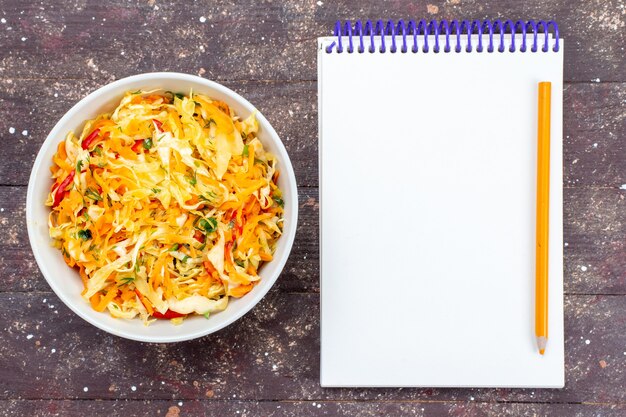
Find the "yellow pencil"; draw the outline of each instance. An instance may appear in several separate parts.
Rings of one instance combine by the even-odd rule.
[[[549,227],[549,188],[550,166],[550,123],[551,101],[551,82],[540,82],[538,88],[538,143],[537,166],[537,201],[536,224],[536,295],[535,330],[539,352],[544,355],[548,337],[548,249]]]

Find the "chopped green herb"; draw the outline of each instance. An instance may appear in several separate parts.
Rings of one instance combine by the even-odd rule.
[[[186,263],[189,258],[190,260],[190,256],[186,255],[185,255],[182,260],[183,263]]]
[[[125,277],[120,279],[120,284],[118,284],[118,287],[120,287],[124,285],[127,285],[131,283],[135,280],[135,277]]]
[[[197,183],[197,178],[196,171],[194,171],[192,176],[187,177],[189,183],[193,186],[195,186]]]
[[[76,171],[79,172],[82,170],[83,162],[82,160],[79,160],[76,167]]]
[[[208,310],[207,312],[202,315],[207,319],[209,319],[210,315],[210,313]]]
[[[148,138],[147,138],[143,140],[143,148],[147,150],[151,149],[153,145],[152,139]]]
[[[202,201],[212,202],[217,196],[217,194],[213,192],[208,192],[205,197],[204,195],[200,195],[199,194],[198,199]]]
[[[209,233],[213,232],[218,229],[217,228],[218,223],[216,219],[213,217],[211,217],[207,219],[208,224],[209,222],[209,227],[205,227],[205,230]]]
[[[94,151],[98,156],[102,156],[103,150],[102,146],[97,146],[94,150]]]
[[[85,192],[85,196],[92,199],[96,201],[102,201],[102,197],[95,189],[91,188],[87,188],[87,189]]]
[[[243,261],[239,260],[235,260],[235,263],[239,266],[243,268],[245,268],[245,265]]]
[[[168,250],[171,251],[177,251],[179,249],[180,245],[177,243],[176,243]]]
[[[234,228],[235,222],[236,221],[232,220],[228,223],[228,227],[230,231],[231,230]]]
[[[141,94],[142,92],[142,90],[137,90],[130,93],[134,95],[137,94]]]
[[[197,226],[199,229],[204,231],[208,233],[211,233],[217,230],[217,220],[213,217],[211,217],[207,219],[203,218],[199,218],[197,221]]]
[[[89,229],[86,229],[78,231],[78,237],[83,240],[88,240],[92,239],[92,234],[90,230]]]
[[[245,145],[244,146],[242,154],[244,157],[248,157],[249,155],[249,148],[247,144]]]
[[[281,198],[275,197],[273,197],[274,201],[281,207],[284,207],[284,202]]]
[[[174,93],[175,97],[176,97],[182,100],[184,97],[185,99],[185,95],[182,93]]]
[[[161,190],[158,188],[152,188],[151,190],[154,194],[158,194]]]

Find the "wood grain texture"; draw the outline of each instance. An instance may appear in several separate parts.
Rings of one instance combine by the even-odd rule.
[[[219,1],[186,2],[184,6],[174,1],[56,1],[25,2],[14,0],[5,0],[3,6],[6,22],[0,33],[0,42],[4,47],[0,53],[0,78],[94,78],[109,80],[137,73],[163,70],[196,73],[203,68],[207,77],[218,80],[314,80],[316,76],[315,53],[315,37],[330,33],[336,19],[436,18],[459,19],[509,18],[514,19],[556,19],[566,40],[565,49],[568,64],[565,68],[565,81],[588,81],[598,78],[603,81],[626,81],[623,63],[625,38],[623,4],[622,0],[600,1],[534,1],[422,0],[409,2],[368,0],[356,3],[346,0],[335,2],[297,1],[279,2],[246,0],[237,2]],[[52,61],[56,65],[38,65]]]
[[[170,417],[193,415],[274,416],[547,416],[626,416],[626,81],[626,5],[623,0],[485,1],[472,0],[360,1],[249,0],[176,2],[169,0],[123,1],[36,1],[0,0],[0,236],[0,416],[101,416],[158,415]],[[453,389],[323,389],[319,385],[319,301],[316,36],[329,34],[335,20],[360,18],[495,19],[557,19],[565,42],[564,137],[564,212],[566,387],[562,390]],[[230,327],[199,340],[171,345],[148,345],[117,338],[97,330],[70,312],[54,295],[39,272],[29,247],[25,224],[25,195],[30,169],[43,140],[61,116],[82,97],[113,80],[148,71],[181,71],[221,82],[249,99],[271,122],[288,148],[299,184],[300,220],[292,256],[275,287],[255,309]]]
[[[565,301],[565,345],[566,385],[563,390],[499,389],[322,389],[319,385],[319,300],[318,294],[284,293],[273,290],[257,307],[237,322],[219,332],[194,341],[174,344],[143,344],[115,337],[98,330],[73,314],[51,293],[0,293],[0,318],[4,335],[0,350],[0,369],[4,370],[0,384],[0,399],[164,399],[192,399],[251,400],[466,401],[490,402],[587,403],[620,404],[626,403],[626,393],[623,388],[626,381],[626,334],[623,330],[626,322],[625,296],[566,296]]]
[[[565,294],[626,294],[626,191],[615,188],[568,188],[564,188],[564,240],[567,244],[564,249]],[[39,271],[30,250],[25,223],[25,208],[26,188],[20,187],[0,187],[0,234],[6,237],[0,244],[0,291],[47,291],[49,288]],[[285,291],[299,292],[306,291],[319,291],[319,205],[317,188],[301,187],[299,191],[299,223],[293,250],[283,273],[277,283],[277,287]]]
[[[621,405],[591,404],[554,404],[453,402],[453,403],[399,401],[388,402],[328,401],[210,401],[204,400],[182,401],[174,400],[151,400],[137,401],[121,400],[99,401],[39,400],[14,401],[0,401],[0,407],[6,416],[24,416],[39,417],[48,416],[81,417],[87,415],[91,417],[124,417],[142,415],[173,417],[196,416],[218,417],[227,416],[255,417],[259,416],[268,417],[355,417],[375,417],[403,415],[417,417],[442,417],[457,416],[492,417],[549,416],[590,417],[622,417],[626,411],[626,406]]]

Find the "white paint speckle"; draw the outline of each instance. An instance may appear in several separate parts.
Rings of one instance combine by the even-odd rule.
[[[14,134],[16,130],[15,129],[14,127],[10,127],[9,129],[9,133],[12,134]]]
[[[586,268],[588,267],[584,265],[580,267],[581,271],[586,272],[588,268]]]
[[[588,339],[586,339],[585,342],[586,345],[589,345],[590,344],[590,340]]]
[[[52,348],[51,351],[51,353],[56,353],[56,349],[54,348]]]
[[[626,184],[622,184],[619,188],[622,190],[626,190]]]
[[[88,392],[88,387],[85,386],[83,389],[84,392]]]
[[[178,406],[183,406],[183,402],[181,401],[179,401],[178,404]]]
[[[470,396],[470,401],[474,401],[475,398],[472,396]]]
[[[43,300],[43,303],[46,303],[47,301],[47,300],[45,297]]]
[[[27,136],[28,135],[28,131],[26,130],[24,130],[21,132],[23,136]]]
[[[201,23],[205,23],[206,22],[206,18],[205,16],[201,16],[199,19],[199,20]]]
[[[54,93],[54,96],[55,98],[58,97],[58,93]]]
[[[275,364],[272,365],[272,370],[275,370],[273,371],[277,370],[277,365]]]
[[[131,391],[135,392],[137,390],[136,386],[131,386]]]
[[[292,116],[294,115],[293,111],[291,110],[292,109],[288,110],[289,115]]]
[[[317,407],[318,409],[321,408],[322,405],[321,404],[317,404]]]
[[[22,37],[21,40],[23,42],[24,42],[28,39],[26,37]]]
[[[6,19],[5,18],[1,18],[0,21],[0,23],[5,24],[6,23]]]
[[[317,1],[317,5],[320,6],[324,5],[323,4],[323,2],[321,1]]]
[[[266,352],[265,351],[264,356],[268,356],[268,352]]]
[[[161,385],[165,385],[165,382],[163,381],[161,381]]]
[[[596,79],[591,79],[591,82],[599,83],[600,82],[600,78],[594,78]]]
[[[313,402],[312,405],[314,407],[317,405],[316,402]]]
[[[6,210],[4,208],[0,208],[0,212],[4,212]]]
[[[34,336],[31,334],[30,334],[25,337],[29,340],[33,338]]]
[[[597,142],[596,144],[595,142],[593,145],[593,148],[597,148],[598,146]]]

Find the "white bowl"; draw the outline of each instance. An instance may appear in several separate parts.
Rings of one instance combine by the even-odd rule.
[[[262,267],[259,272],[261,279],[252,291],[239,299],[231,299],[226,310],[213,315],[208,319],[201,316],[189,317],[179,326],[174,325],[168,320],[158,320],[147,327],[138,319],[133,320],[115,319],[106,312],[100,313],[93,310],[88,302],[81,297],[83,285],[77,272],[66,265],[59,250],[52,247],[47,224],[50,209],[44,204],[51,185],[50,168],[58,143],[63,140],[69,131],[81,132],[85,121],[94,118],[100,113],[113,111],[125,92],[141,89],[148,90],[158,88],[178,92],[194,91],[225,102],[243,119],[255,110],[254,106],[235,92],[217,83],[195,76],[177,73],[147,73],[118,80],[99,89],[88,95],[69,110],[54,127],[44,142],[36,158],[29,181],[26,207],[27,225],[30,242],[37,264],[50,286],[60,299],[79,316],[98,328],[115,335],[143,342],[174,342],[194,339],[214,332],[232,323],[254,307],[270,289],[280,274],[287,260],[295,237],[298,207],[296,179],[288,154],[278,135],[263,115],[256,113],[260,128],[258,136],[266,149],[277,156],[281,173],[278,184],[283,192],[285,204],[283,236],[279,239],[273,260]]]

